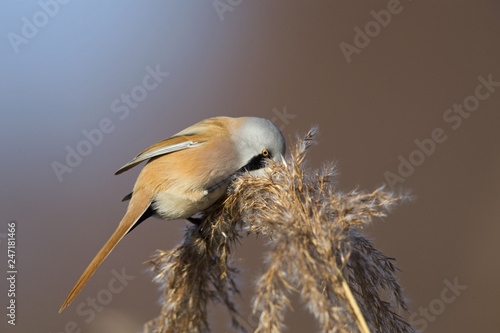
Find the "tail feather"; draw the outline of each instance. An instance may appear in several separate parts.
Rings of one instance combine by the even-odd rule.
[[[116,230],[94,258],[85,270],[67,297],[60,309],[59,314],[71,303],[80,292],[97,269],[119,242],[137,223],[148,209],[151,203],[150,196],[145,196],[143,193],[139,192],[135,193],[126,213]]]

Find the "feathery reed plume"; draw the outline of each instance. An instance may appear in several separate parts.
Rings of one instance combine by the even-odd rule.
[[[231,298],[238,291],[235,281],[236,269],[230,265],[230,253],[244,231],[270,238],[267,260],[268,268],[258,281],[253,311],[260,314],[259,324],[255,332],[281,332],[284,327],[284,313],[290,307],[289,294],[297,291],[310,312],[316,317],[323,332],[414,332],[413,328],[394,311],[393,306],[407,310],[400,286],[397,281],[393,259],[385,256],[360,234],[360,229],[371,222],[373,217],[382,217],[400,198],[380,188],[370,193],[360,192],[340,193],[334,186],[335,169],[332,165],[315,172],[306,171],[305,162],[305,151],[313,144],[317,129],[313,128],[292,150],[290,157],[281,164],[270,163],[265,176],[257,178],[245,173],[233,181],[226,197],[206,211],[200,224],[188,228],[181,244],[171,251],[159,251],[151,261],[156,280],[163,290],[161,315],[145,325],[145,333],[208,332],[207,303],[211,301],[224,304],[231,315],[233,326],[240,331],[245,331]],[[394,304],[382,296],[388,291]]]

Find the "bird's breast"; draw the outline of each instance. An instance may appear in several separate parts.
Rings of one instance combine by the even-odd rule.
[[[169,190],[157,193],[154,197],[152,204],[156,214],[160,216],[162,219],[169,220],[187,218],[192,216],[206,209],[216,202],[225,192],[227,189],[227,185],[224,185],[209,193],[205,191],[186,192],[182,191]]]
[[[169,220],[189,217],[207,208],[220,198],[226,192],[229,182],[224,182],[235,173],[238,169],[232,145],[226,140],[216,138],[198,147],[183,150],[153,158],[143,169],[136,183],[136,187],[146,187],[149,192],[153,193],[152,200],[153,207],[158,215],[164,219]]]

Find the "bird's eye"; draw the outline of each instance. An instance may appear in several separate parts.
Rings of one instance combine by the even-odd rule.
[[[267,149],[263,149],[261,154],[263,155],[261,156],[268,157],[269,155],[269,151]]]

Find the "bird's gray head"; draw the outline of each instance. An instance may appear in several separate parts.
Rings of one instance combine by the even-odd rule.
[[[266,159],[271,159],[276,162],[280,162],[285,153],[286,145],[285,140],[280,130],[270,121],[266,119],[253,117],[244,118],[241,126],[235,136],[235,142],[239,154],[242,171],[248,171],[253,175],[257,176],[262,174],[262,171],[265,166]]]

